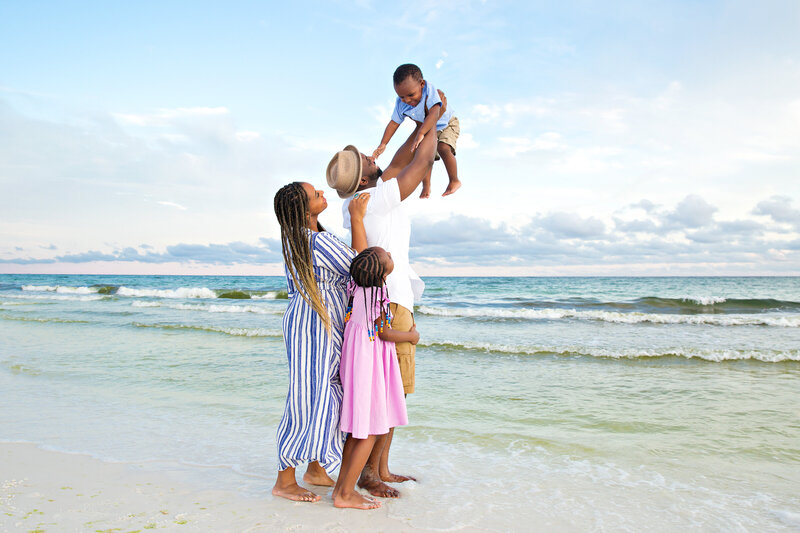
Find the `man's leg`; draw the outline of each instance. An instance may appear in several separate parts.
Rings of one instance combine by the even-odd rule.
[[[396,348],[400,370],[403,382],[404,391],[406,395],[414,392],[415,380],[415,346],[407,342],[396,343]],[[400,482],[416,479],[411,476],[392,474],[389,468],[389,455],[394,431],[392,427],[386,438],[386,442],[381,453],[380,462],[376,465],[381,479],[390,482]],[[414,324],[413,314],[406,308],[395,303],[390,303],[390,309],[392,316],[392,328],[401,331],[410,331]]]

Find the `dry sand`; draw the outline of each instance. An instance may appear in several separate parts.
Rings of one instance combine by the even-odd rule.
[[[403,523],[403,519],[389,516],[392,502],[384,500],[384,507],[374,511],[342,510],[332,507],[330,489],[316,491],[324,497],[319,503],[298,503],[268,496],[262,499],[248,499],[234,492],[199,490],[167,473],[142,470],[145,465],[109,463],[88,456],[43,450],[32,444],[20,443],[1,443],[0,451],[0,531],[20,532],[144,532],[148,531],[261,532],[275,531],[318,532],[380,531],[384,532],[425,531]],[[458,531],[477,531],[471,528]]]

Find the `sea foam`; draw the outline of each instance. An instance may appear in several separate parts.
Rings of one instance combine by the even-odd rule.
[[[589,320],[628,324],[650,323],[663,324],[690,324],[724,326],[769,326],[794,328],[800,326],[800,315],[765,316],[756,314],[744,315],[723,315],[701,314],[694,315],[660,314],[633,312],[625,313],[609,311],[562,309],[504,309],[482,308],[444,308],[421,305],[416,309],[419,314],[447,317],[520,319],[533,320],[557,320],[566,319]]]
[[[204,287],[200,288],[157,289],[137,289],[121,286],[117,291],[116,295],[130,297],[152,297],[174,299],[188,299],[192,298],[209,299],[217,299],[216,293],[212,290]]]

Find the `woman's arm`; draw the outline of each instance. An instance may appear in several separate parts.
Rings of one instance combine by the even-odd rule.
[[[363,222],[363,218],[365,214],[370,196],[370,193],[357,193],[351,201],[348,207],[351,223],[351,246],[358,254],[368,247],[365,227]]]

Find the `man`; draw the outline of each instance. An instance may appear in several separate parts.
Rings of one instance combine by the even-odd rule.
[[[371,157],[367,157],[351,145],[334,155],[327,169],[327,183],[338,192],[339,196],[346,199],[343,209],[345,228],[350,228],[348,205],[354,193],[369,193],[370,197],[364,221],[368,246],[379,246],[390,252],[394,261],[394,270],[386,279],[389,294],[393,329],[409,332],[414,325],[413,312],[415,299],[421,298],[424,283],[409,265],[410,221],[402,202],[412,194],[431,169],[436,148],[436,135],[427,134],[417,149],[412,152],[416,129],[395,155],[387,169],[383,172]],[[401,482],[415,478],[393,474],[389,471],[388,458],[393,435],[393,428],[388,434],[379,436],[358,483],[360,487],[379,497],[399,497],[400,493],[384,482]],[[405,394],[414,392],[415,348],[411,343],[398,343],[396,347]]]

